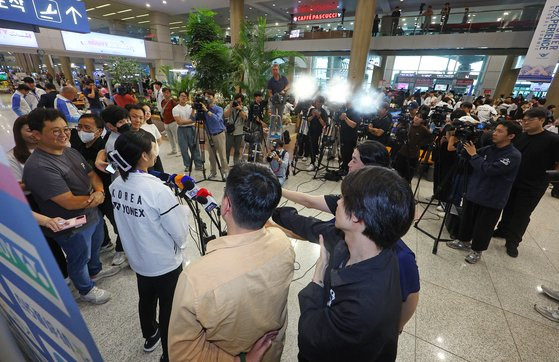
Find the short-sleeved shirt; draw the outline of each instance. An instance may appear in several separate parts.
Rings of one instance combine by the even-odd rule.
[[[40,212],[49,217],[60,217],[64,219],[69,219],[86,214],[87,222],[82,228],[92,225],[98,221],[98,213],[97,208],[90,208],[74,210],[67,210],[50,199],[70,191],[75,196],[89,196],[92,190],[91,182],[88,175],[92,170],[89,164],[77,150],[69,147],[64,150],[63,155],[56,155],[50,154],[40,149],[36,149],[26,162],[23,174],[23,181],[31,192],[39,207]],[[76,229],[70,229],[54,233],[48,229],[44,229],[45,233],[51,237],[72,232]]]
[[[173,107],[172,112],[173,117],[179,117],[185,119],[189,119],[191,118],[192,110],[192,106],[188,104],[184,106],[177,104],[177,105]],[[193,127],[194,123],[187,125],[180,125],[177,127]]]
[[[531,189],[536,192],[545,191],[549,183],[549,178],[545,171],[554,169],[557,162],[559,162],[559,136],[546,130],[535,135],[529,135],[524,133],[514,142],[514,146],[521,152],[522,156],[520,167],[513,186],[514,188]]]
[[[86,144],[82,142],[79,137],[77,129],[72,129],[70,140],[71,147],[77,150],[85,159],[93,170],[95,170],[102,180],[104,185],[108,186],[111,180],[110,175],[99,170],[95,167],[95,163],[97,155],[99,151],[105,149],[107,139],[110,137],[110,134],[103,137],[97,138],[90,147],[86,147]]]
[[[280,92],[287,86],[289,82],[287,78],[283,75],[277,80],[273,77],[270,78],[267,85],[267,89],[271,90],[273,95]]]
[[[354,128],[350,127],[346,122],[347,121],[340,120],[340,138],[346,140],[357,140],[357,126]],[[361,116],[353,109],[348,109],[346,112],[347,117],[352,121],[357,123],[358,127],[362,120]]]
[[[125,108],[124,107],[128,104],[134,104],[137,102],[136,101],[133,96],[129,94],[125,94],[124,96],[117,94],[114,97],[114,101],[117,106]]]
[[[389,113],[383,117],[377,117],[373,119],[372,124],[374,128],[382,129],[385,132],[380,136],[373,135],[372,133],[368,132],[367,137],[370,140],[378,141],[386,146],[389,142],[390,138],[390,132],[392,125],[392,119]]]
[[[101,109],[103,108],[103,104],[100,99],[100,96],[98,88],[94,90],[95,94],[94,98],[92,98],[86,97],[90,94],[91,90],[88,88],[83,89],[83,93],[89,103],[91,109]]]
[[[174,122],[175,122],[173,115],[173,108],[178,104],[172,99],[169,100],[163,99],[161,103],[162,109],[162,119],[165,124],[170,124]]]
[[[232,134],[233,136],[242,135],[244,134],[244,127],[245,123],[243,119],[240,114],[242,112],[236,109],[231,109],[230,115],[226,122],[229,124],[234,124],[235,128]],[[246,106],[242,106],[242,111],[246,114],[248,113],[248,109]],[[229,104],[225,110],[231,108]]]

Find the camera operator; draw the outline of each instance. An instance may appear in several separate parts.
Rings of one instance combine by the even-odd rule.
[[[273,149],[267,156],[266,160],[270,165],[271,170],[278,179],[280,183],[280,186],[284,184],[288,176],[289,158],[289,153],[283,148],[285,143],[281,140],[274,140],[272,144]]]
[[[473,104],[469,102],[459,102],[460,106],[453,111],[450,116],[450,120],[458,119],[465,116],[470,116],[471,118],[471,113],[473,108]]]
[[[227,131],[226,138],[226,153],[227,163],[229,164],[231,149],[234,148],[234,164],[239,163],[241,155],[241,146],[244,135],[244,126],[248,116],[248,111],[247,107],[243,105],[244,95],[242,94],[236,94],[232,102],[224,109],[224,119],[226,119],[226,127]]]
[[[210,172],[209,179],[214,178],[217,174],[217,157],[219,157],[219,161],[221,165],[224,178],[227,178],[229,168],[225,154],[226,141],[225,134],[225,125],[223,119],[223,109],[219,106],[215,104],[215,92],[208,90],[204,91],[205,102],[201,102],[199,106],[200,110],[195,112],[202,112],[205,120],[204,124],[208,134],[214,144],[213,155],[210,151],[209,161],[210,159]],[[202,156],[203,160],[206,156]]]
[[[302,161],[306,161],[310,154],[311,150],[308,135],[308,122],[307,117],[308,111],[312,104],[312,101],[308,100],[300,100],[297,104],[294,111],[297,116],[297,120],[296,127],[298,133],[297,137],[298,149],[298,157],[302,157]]]
[[[340,143],[341,161],[340,170],[343,176],[348,173],[349,169],[348,165],[351,160],[353,151],[357,143],[358,134],[357,130],[362,121],[361,117],[354,109],[351,101],[347,101],[345,112],[341,113],[340,118]]]
[[[460,224],[458,240],[447,243],[449,247],[470,252],[465,259],[469,264],[475,264],[480,260],[482,252],[488,248],[495,226],[506,203],[521,162],[521,153],[513,146],[512,142],[521,132],[520,128],[514,121],[505,121],[498,124],[492,137],[494,145],[483,147],[478,150],[471,141],[463,144],[468,156],[466,156],[472,169],[468,184],[466,193],[463,199],[462,219]]]
[[[494,233],[493,237],[501,237],[506,239],[506,251],[509,256],[518,257],[518,247],[530,221],[530,216],[545,193],[549,184],[549,179],[545,171],[554,169],[559,171],[559,136],[543,129],[543,125],[548,111],[544,108],[536,107],[525,112],[522,124],[524,132],[514,143],[515,147],[521,152],[522,158],[519,171],[514,182],[509,198],[503,212],[501,220]]]
[[[315,100],[313,106],[308,110],[307,119],[309,129],[308,133],[311,150],[311,162],[306,171],[312,171],[320,165],[316,165],[316,161],[319,151],[319,140],[323,130],[328,124],[328,113],[323,107],[325,100],[324,96],[318,96]]]
[[[270,104],[270,110],[272,115],[278,115],[282,117],[285,104],[284,96],[289,88],[289,83],[288,79],[284,76],[280,74],[279,64],[275,63],[272,66],[272,77],[268,81],[267,87]],[[280,94],[274,98],[275,94]]]
[[[378,109],[377,116],[373,118],[372,123],[368,125],[368,134],[367,138],[370,140],[378,141],[386,146],[390,143],[390,132],[393,123],[391,115],[389,113],[389,104],[385,102],[381,104],[380,108]]]
[[[415,173],[419,160],[420,149],[428,145],[432,140],[432,135],[428,128],[425,125],[424,115],[421,113],[416,113],[410,126],[401,126],[407,128],[407,138],[403,143],[396,156],[394,167],[399,174],[410,183]]]
[[[256,144],[261,144],[263,141],[264,129],[266,129],[267,125],[264,121],[264,114],[266,107],[266,105],[263,100],[263,94],[258,91],[254,93],[254,102],[250,106],[248,112],[248,125],[244,128],[245,136],[245,142],[249,143],[249,161],[256,161],[257,155],[250,155],[250,154],[254,149]]]

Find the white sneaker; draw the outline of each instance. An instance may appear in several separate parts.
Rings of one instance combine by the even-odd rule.
[[[437,206],[436,210],[440,212],[444,212],[445,210],[443,206],[442,205],[438,205],[440,206]]]
[[[97,282],[104,278],[112,276],[116,274],[121,270],[119,267],[115,266],[110,266],[110,267],[102,269],[97,275],[93,276],[90,277],[92,281],[93,281]]]
[[[110,300],[111,296],[111,294],[107,291],[94,286],[86,295],[81,295],[80,298],[81,300],[86,301],[93,304],[103,304]]]
[[[314,164],[310,164],[306,169],[306,171],[311,171],[315,170],[315,168]]]
[[[118,251],[114,253],[113,259],[111,265],[115,266],[119,266],[120,265],[126,261],[126,256],[124,252],[118,252]]]
[[[301,161],[306,162],[307,161],[307,157],[302,157]]]

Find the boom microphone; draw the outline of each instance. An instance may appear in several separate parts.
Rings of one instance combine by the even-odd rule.
[[[200,188],[202,189],[199,189],[196,195],[196,200],[203,205],[205,211],[209,213],[213,210],[218,207],[218,205],[216,201],[208,190],[204,188]]]

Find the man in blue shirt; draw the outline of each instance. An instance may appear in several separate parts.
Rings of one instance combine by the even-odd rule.
[[[208,105],[202,104],[202,109],[205,114],[205,125],[207,133],[210,139],[210,145],[213,143],[213,147],[210,146],[210,171],[209,179],[214,178],[217,174],[217,157],[219,157],[219,164],[224,179],[227,178],[229,168],[226,157],[226,136],[225,131],[226,129],[223,118],[223,108],[215,104],[215,92],[209,90],[205,90],[204,95],[208,101]],[[205,153],[203,157],[205,160]]]
[[[65,117],[70,126],[76,127],[81,116],[81,113],[73,103],[73,101],[77,95],[77,90],[72,86],[64,86],[61,91],[56,97],[54,104],[54,108],[60,111]]]
[[[15,92],[12,96],[11,102],[12,104],[12,109],[18,116],[22,116],[27,114],[31,112],[31,107],[25,99],[25,96],[29,93],[30,89],[27,85],[23,84],[19,84],[17,87]]]

